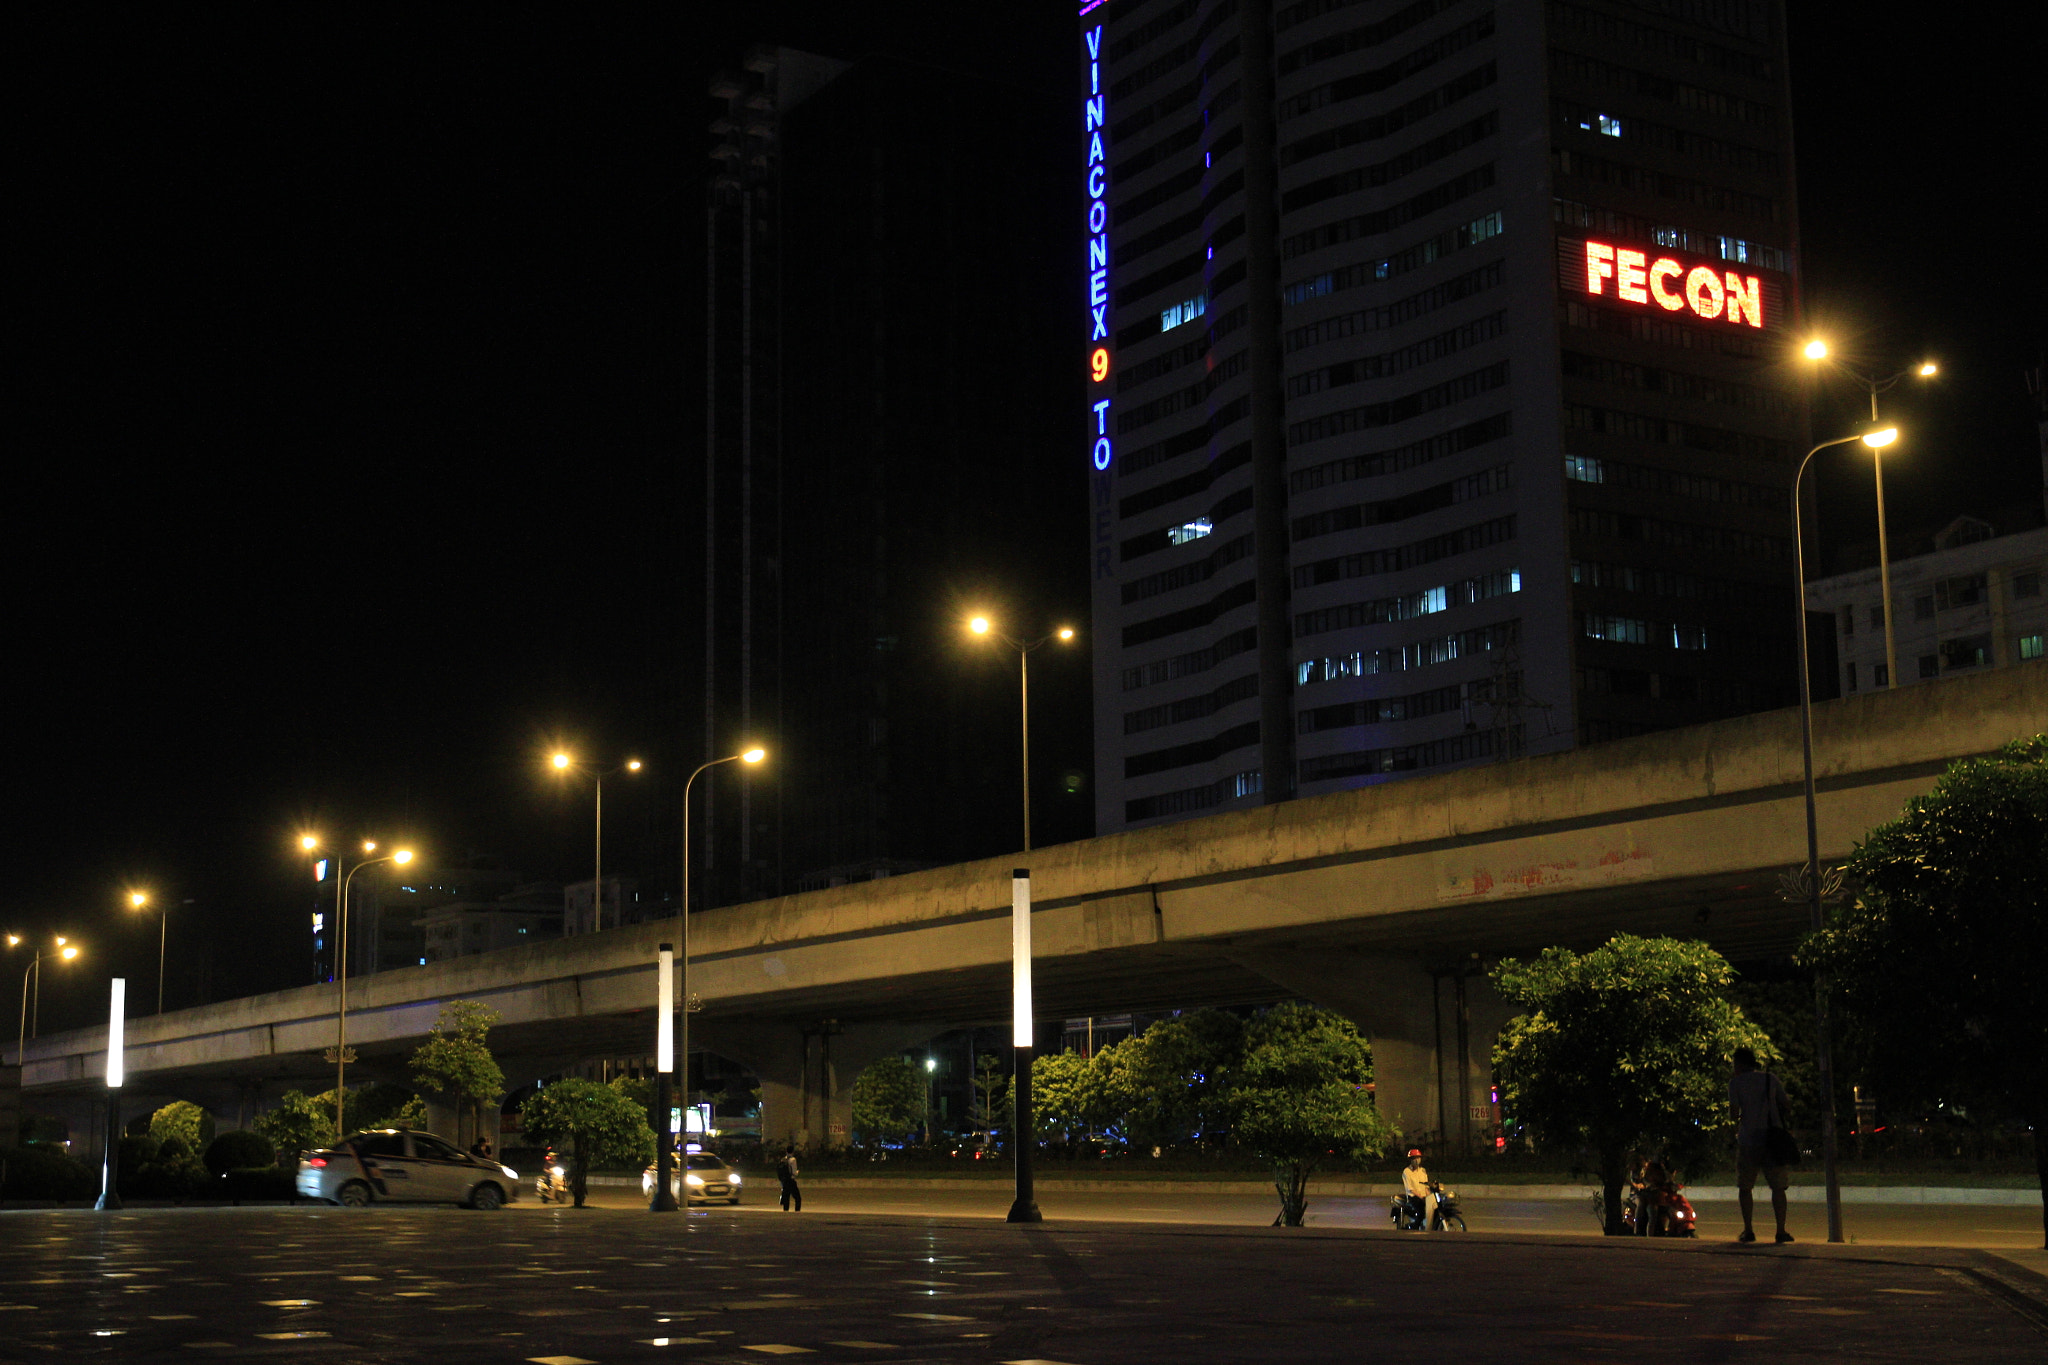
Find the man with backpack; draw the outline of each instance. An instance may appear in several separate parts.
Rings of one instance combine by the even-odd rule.
[[[797,1181],[798,1173],[796,1150],[791,1144],[773,1165],[780,1185],[780,1203],[783,1211],[801,1211],[802,1195]]]
[[[1781,1156],[1774,1156],[1769,1147],[1772,1130],[1784,1130],[1788,1105],[1782,1084],[1773,1073],[1759,1070],[1753,1050],[1740,1046],[1733,1054],[1734,1073],[1729,1086],[1729,1099],[1737,1124],[1737,1168],[1738,1202],[1744,1228],[1737,1241],[1750,1244],[1756,1240],[1753,1228],[1753,1189],[1760,1170],[1770,1189],[1777,1230],[1775,1239],[1778,1244],[1793,1242],[1794,1238],[1786,1229],[1788,1168]]]

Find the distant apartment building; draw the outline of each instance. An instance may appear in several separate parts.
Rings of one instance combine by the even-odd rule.
[[[1807,426],[1795,368],[1782,363],[1797,320],[1799,267],[1781,3],[1753,0],[1083,0],[1071,172],[1082,188],[1069,246],[1089,267],[1072,350],[1091,504],[1098,832],[1585,744],[1791,703],[1797,683],[1789,490]]]
[[[1988,522],[1961,516],[1935,535],[1932,549],[1893,560],[1889,569],[1899,687],[1966,672],[2019,665],[2041,666],[2048,632],[2048,598],[2043,591],[2043,572],[2048,569],[2048,527],[2000,536]],[[1826,615],[1833,623],[1838,689],[1844,695],[1889,687],[1881,571],[1874,566],[1807,584],[1809,613]]]
[[[422,965],[464,956],[471,956],[538,941],[557,940],[561,935],[563,913],[555,884],[532,884],[520,887],[501,899],[486,902],[454,901],[419,914],[417,922],[422,941]]]
[[[462,956],[461,943],[493,941],[503,937],[495,931],[448,933],[444,914],[438,946],[430,949],[429,922],[441,912],[504,910],[515,917],[506,923],[523,924],[552,938],[561,935],[560,884],[530,883],[517,871],[490,868],[424,867],[416,865],[401,869],[381,865],[355,876],[349,886],[347,954],[349,975],[361,976],[423,964],[437,956]],[[316,863],[319,880],[310,923],[316,979],[331,980],[340,943],[336,913],[337,885],[333,863]]]

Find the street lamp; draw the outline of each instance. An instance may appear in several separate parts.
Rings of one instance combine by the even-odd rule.
[[[159,984],[157,1011],[159,1015],[163,1012],[164,1000],[164,977],[167,936],[168,904],[159,908],[160,922]],[[132,890],[126,893],[130,909],[138,912],[147,909],[151,903],[151,894],[142,890]]]
[[[558,752],[551,757],[551,766],[559,772],[573,770],[593,779],[595,793],[595,843],[593,889],[593,931],[601,930],[603,902],[602,863],[602,781],[620,772],[639,772],[644,765],[636,758],[608,770],[578,763],[568,753]]]
[[[21,1025],[18,1037],[17,1066],[25,1068],[25,1045],[27,1038],[37,1035],[39,1020],[40,966],[43,950],[37,946],[29,967],[25,969],[21,1009]],[[56,936],[51,955],[64,962],[75,960],[80,955],[80,948],[62,936]],[[9,949],[20,945],[25,941],[21,936],[10,934],[8,938]],[[34,983],[34,993],[31,997],[31,977]]]
[[[686,779],[682,806],[681,893],[675,954],[677,991],[680,1019],[675,1057],[684,1107],[688,1106],[689,1050],[688,1017],[691,1009],[689,931],[691,858],[690,849],[690,792],[697,777],[713,767],[735,762],[756,766],[766,758],[766,749],[752,746],[740,752],[700,764]],[[661,1126],[666,1129],[671,1100],[665,1096],[658,1096]],[[666,1149],[673,1136],[664,1131],[661,1135],[661,1149]]]
[[[1791,510],[1794,523],[1804,807],[1808,851],[1806,888],[1810,930],[1816,934],[1822,930],[1822,879],[1818,861],[1817,819],[1812,729],[1812,708],[1800,488],[1808,463],[1822,450],[1859,441],[1875,451],[1894,443],[1898,436],[1897,428],[1884,428],[1821,443],[1809,450],[1796,471]],[[1830,1243],[1844,1241],[1837,1163],[1837,1145],[1826,977],[1817,974],[1815,984],[1816,1050],[1822,1105],[1822,1140]],[[1886,616],[1889,633],[1890,603],[1887,593]]]
[[[354,876],[365,868],[386,863],[402,866],[412,861],[415,855],[411,850],[399,849],[388,855],[373,856],[378,846],[375,841],[365,841],[361,847],[366,856],[340,876],[337,898],[338,928],[337,932],[336,975],[338,990],[337,1025],[337,1043],[324,1058],[334,1062],[337,1068],[336,1101],[337,1138],[344,1135],[345,1067],[352,1055],[346,1043],[347,914],[349,890]],[[317,835],[307,834],[300,838],[301,848],[311,853],[319,848],[320,841]]]
[[[998,630],[990,617],[976,613],[967,620],[967,631],[978,637],[993,636],[1018,652],[1020,669],[1020,716],[1022,745],[1023,851],[1031,850],[1028,699],[1028,657],[1032,651],[1052,641],[1070,643],[1077,635],[1073,628],[1062,625],[1047,635],[1034,640],[1018,640]]]
[[[1886,687],[1889,691],[1898,687],[1898,672],[1895,645],[1894,614],[1889,575],[1888,537],[1882,474],[1882,458],[1874,453],[1873,460],[1877,512],[1883,623],[1885,635]],[[1878,395],[1889,390],[1906,377],[1931,378],[1939,373],[1939,365],[1929,360],[1882,378],[1854,369],[1832,357],[1830,348],[1823,339],[1814,338],[1802,350],[1806,358],[1818,362],[1825,361],[1863,386],[1869,396],[1869,420],[1874,426],[1879,420]],[[1874,443],[1873,452],[1880,448]]]

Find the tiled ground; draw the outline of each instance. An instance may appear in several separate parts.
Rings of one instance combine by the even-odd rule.
[[[1352,1361],[1722,1361],[1820,1355],[1855,1361],[2010,1361],[2048,1358],[2048,1311],[1990,1279],[1968,1252],[1899,1255],[1854,1248],[1765,1248],[1367,1232],[1099,1224],[1027,1227],[954,1219],[544,1209],[487,1214],[448,1209],[277,1208],[0,1213],[0,1360],[213,1360],[281,1356],[315,1362],[756,1362],[772,1360],[1128,1365],[1135,1362]]]

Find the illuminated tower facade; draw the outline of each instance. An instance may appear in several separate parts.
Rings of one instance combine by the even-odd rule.
[[[1099,831],[1634,735],[1789,703],[1796,697],[1789,489],[1806,419],[1788,348],[1797,308],[1797,243],[1780,4],[1756,0],[1091,0],[1080,11],[1081,102],[1071,146],[1085,201],[1073,239],[1090,272],[1076,332],[1091,510]]]

